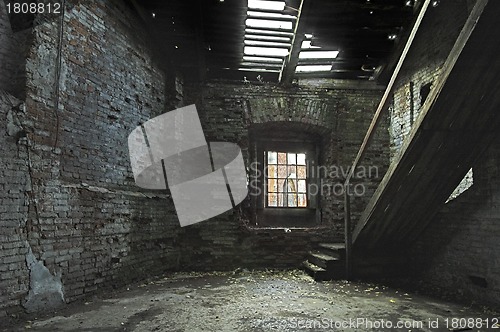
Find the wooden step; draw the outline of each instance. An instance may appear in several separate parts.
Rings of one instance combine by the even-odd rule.
[[[324,253],[322,252],[314,251],[309,253],[308,260],[312,263],[327,270],[337,264],[340,263],[340,258],[336,257]]]
[[[341,243],[320,243],[319,246],[320,247],[332,250],[345,250],[345,244]]]
[[[329,280],[327,273],[327,271],[323,268],[316,265],[306,260],[302,264],[304,268],[306,273],[307,273],[316,281],[320,281]]]
[[[340,243],[320,243],[318,249],[319,250],[330,256],[340,259],[345,259],[345,245]]]

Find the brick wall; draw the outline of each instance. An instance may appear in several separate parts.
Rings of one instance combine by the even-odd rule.
[[[19,118],[23,113],[23,106],[21,101],[0,90],[0,117],[2,121],[3,128],[0,132],[0,147],[2,158],[0,158],[0,223],[1,227],[0,232],[0,317],[4,316],[6,308],[18,305],[21,297],[26,294],[28,287],[28,272],[24,258],[28,250],[26,243],[26,230],[28,226],[27,218],[28,212],[29,198],[32,192],[29,171],[26,141],[22,141],[18,144],[21,137],[19,122]]]
[[[25,95],[20,101],[2,90],[0,97],[2,132],[2,158],[0,233],[0,317],[19,311],[36,277],[26,259],[31,256],[62,283],[65,301],[71,301],[107,288],[170,270],[297,267],[315,243],[337,239],[342,235],[342,197],[325,197],[323,220],[328,228],[294,229],[249,229],[245,205],[205,222],[180,229],[168,191],[146,191],[135,186],[128,158],[127,136],[136,126],[174,107],[196,102],[208,140],[218,140],[238,143],[246,152],[248,148],[248,131],[252,123],[285,122],[302,124],[307,128],[320,128],[324,135],[322,161],[326,165],[349,167],[360,145],[381,94],[381,88],[372,84],[356,87],[344,82],[312,82],[287,89],[269,85],[244,85],[237,83],[216,83],[184,89],[182,79],[168,74],[155,59],[148,37],[139,20],[121,1],[70,1],[64,20],[58,95],[57,90],[59,20],[45,20],[28,32],[31,37],[25,65]],[[373,164],[387,164],[389,138],[386,131],[379,141],[380,151],[373,153]]]
[[[347,171],[359,149],[382,93],[381,87],[372,83],[364,85],[345,84],[335,81],[304,81],[301,85],[285,88],[271,84],[254,85],[228,82],[212,82],[202,87],[196,86],[186,87],[186,103],[196,103],[201,116],[207,139],[213,141],[228,141],[238,143],[243,149],[244,154],[248,161],[249,129],[265,123],[276,123],[275,128],[288,128],[293,122],[295,130],[303,130],[324,135],[318,144],[321,149],[320,164],[331,170],[334,166],[339,172],[332,171],[323,180],[329,186],[344,184],[344,177],[340,172]],[[380,170],[378,177],[358,179],[358,183],[368,190],[361,196],[353,198],[353,216],[358,217],[384,173],[389,160],[387,121],[383,121],[381,128],[367,157],[367,161],[363,166],[376,165]],[[322,218],[320,226],[331,232],[330,239],[343,239],[343,194],[328,189],[321,199]]]
[[[3,162],[2,195],[0,268],[2,273],[0,316],[19,309],[29,289],[30,272],[24,259],[28,249],[54,276],[60,272],[66,301],[71,301],[102,287],[115,286],[167,270],[178,268],[179,249],[174,245],[179,226],[167,192],[147,192],[135,187],[128,159],[127,136],[136,126],[164,111],[166,78],[159,65],[154,62],[140,21],[119,1],[89,1],[84,4],[70,1],[64,22],[61,68],[59,109],[56,111],[56,74],[59,20],[52,20],[36,25],[30,33],[33,37],[26,64],[26,91],[25,112],[11,110],[18,102],[6,97],[2,98],[2,122],[4,126],[12,122],[7,113],[18,114],[21,129],[2,141]]]

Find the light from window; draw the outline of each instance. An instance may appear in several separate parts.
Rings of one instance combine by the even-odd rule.
[[[265,154],[265,160],[267,161],[266,176],[267,187],[266,194],[266,201],[267,207],[278,207],[303,208],[307,208],[307,187],[306,180],[307,176],[306,153],[292,153],[272,151],[267,151]]]

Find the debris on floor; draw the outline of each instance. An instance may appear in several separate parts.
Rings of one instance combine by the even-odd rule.
[[[40,317],[31,317],[4,331],[105,331],[275,331],[381,331],[389,329],[393,331],[419,331],[458,330],[461,326],[457,318],[472,318],[495,325],[497,314],[441,301],[380,285],[359,282],[333,281],[318,283],[301,270],[281,271],[251,271],[240,269],[231,272],[187,273],[173,273],[147,281],[80,303],[74,303],[50,316]]]

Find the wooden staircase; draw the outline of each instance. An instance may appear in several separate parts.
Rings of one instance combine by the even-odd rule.
[[[320,243],[317,249],[309,252],[307,260],[303,262],[303,267],[308,274],[317,281],[320,281],[336,279],[343,279],[345,276],[345,245],[341,243]]]
[[[393,262],[408,257],[401,252],[419,237],[478,158],[499,135],[500,121],[500,62],[498,58],[500,51],[498,18],[500,14],[500,1],[478,0],[460,34],[442,69],[440,77],[435,84],[399,153],[391,164],[381,183],[357,222],[352,235],[352,248],[348,255],[356,277],[370,269],[369,274],[387,273],[396,266]],[[306,271],[317,281],[344,278],[346,267],[346,251],[343,244],[321,243],[316,251],[310,252],[303,265]],[[371,135],[367,135],[352,168],[356,169]],[[376,125],[376,120],[370,127],[369,134]],[[357,251],[354,260],[352,251]],[[376,251],[387,251],[381,255]]]
[[[395,158],[357,223],[352,238],[354,247],[364,246],[369,252],[374,249],[387,247],[402,248],[415,241],[432,220],[434,215],[442,208],[450,195],[479,157],[498,136],[500,125],[500,79],[500,64],[498,60],[500,27],[498,20],[500,13],[500,1],[478,0],[444,65],[440,76],[424,104],[422,109],[402,147],[401,151]]]

